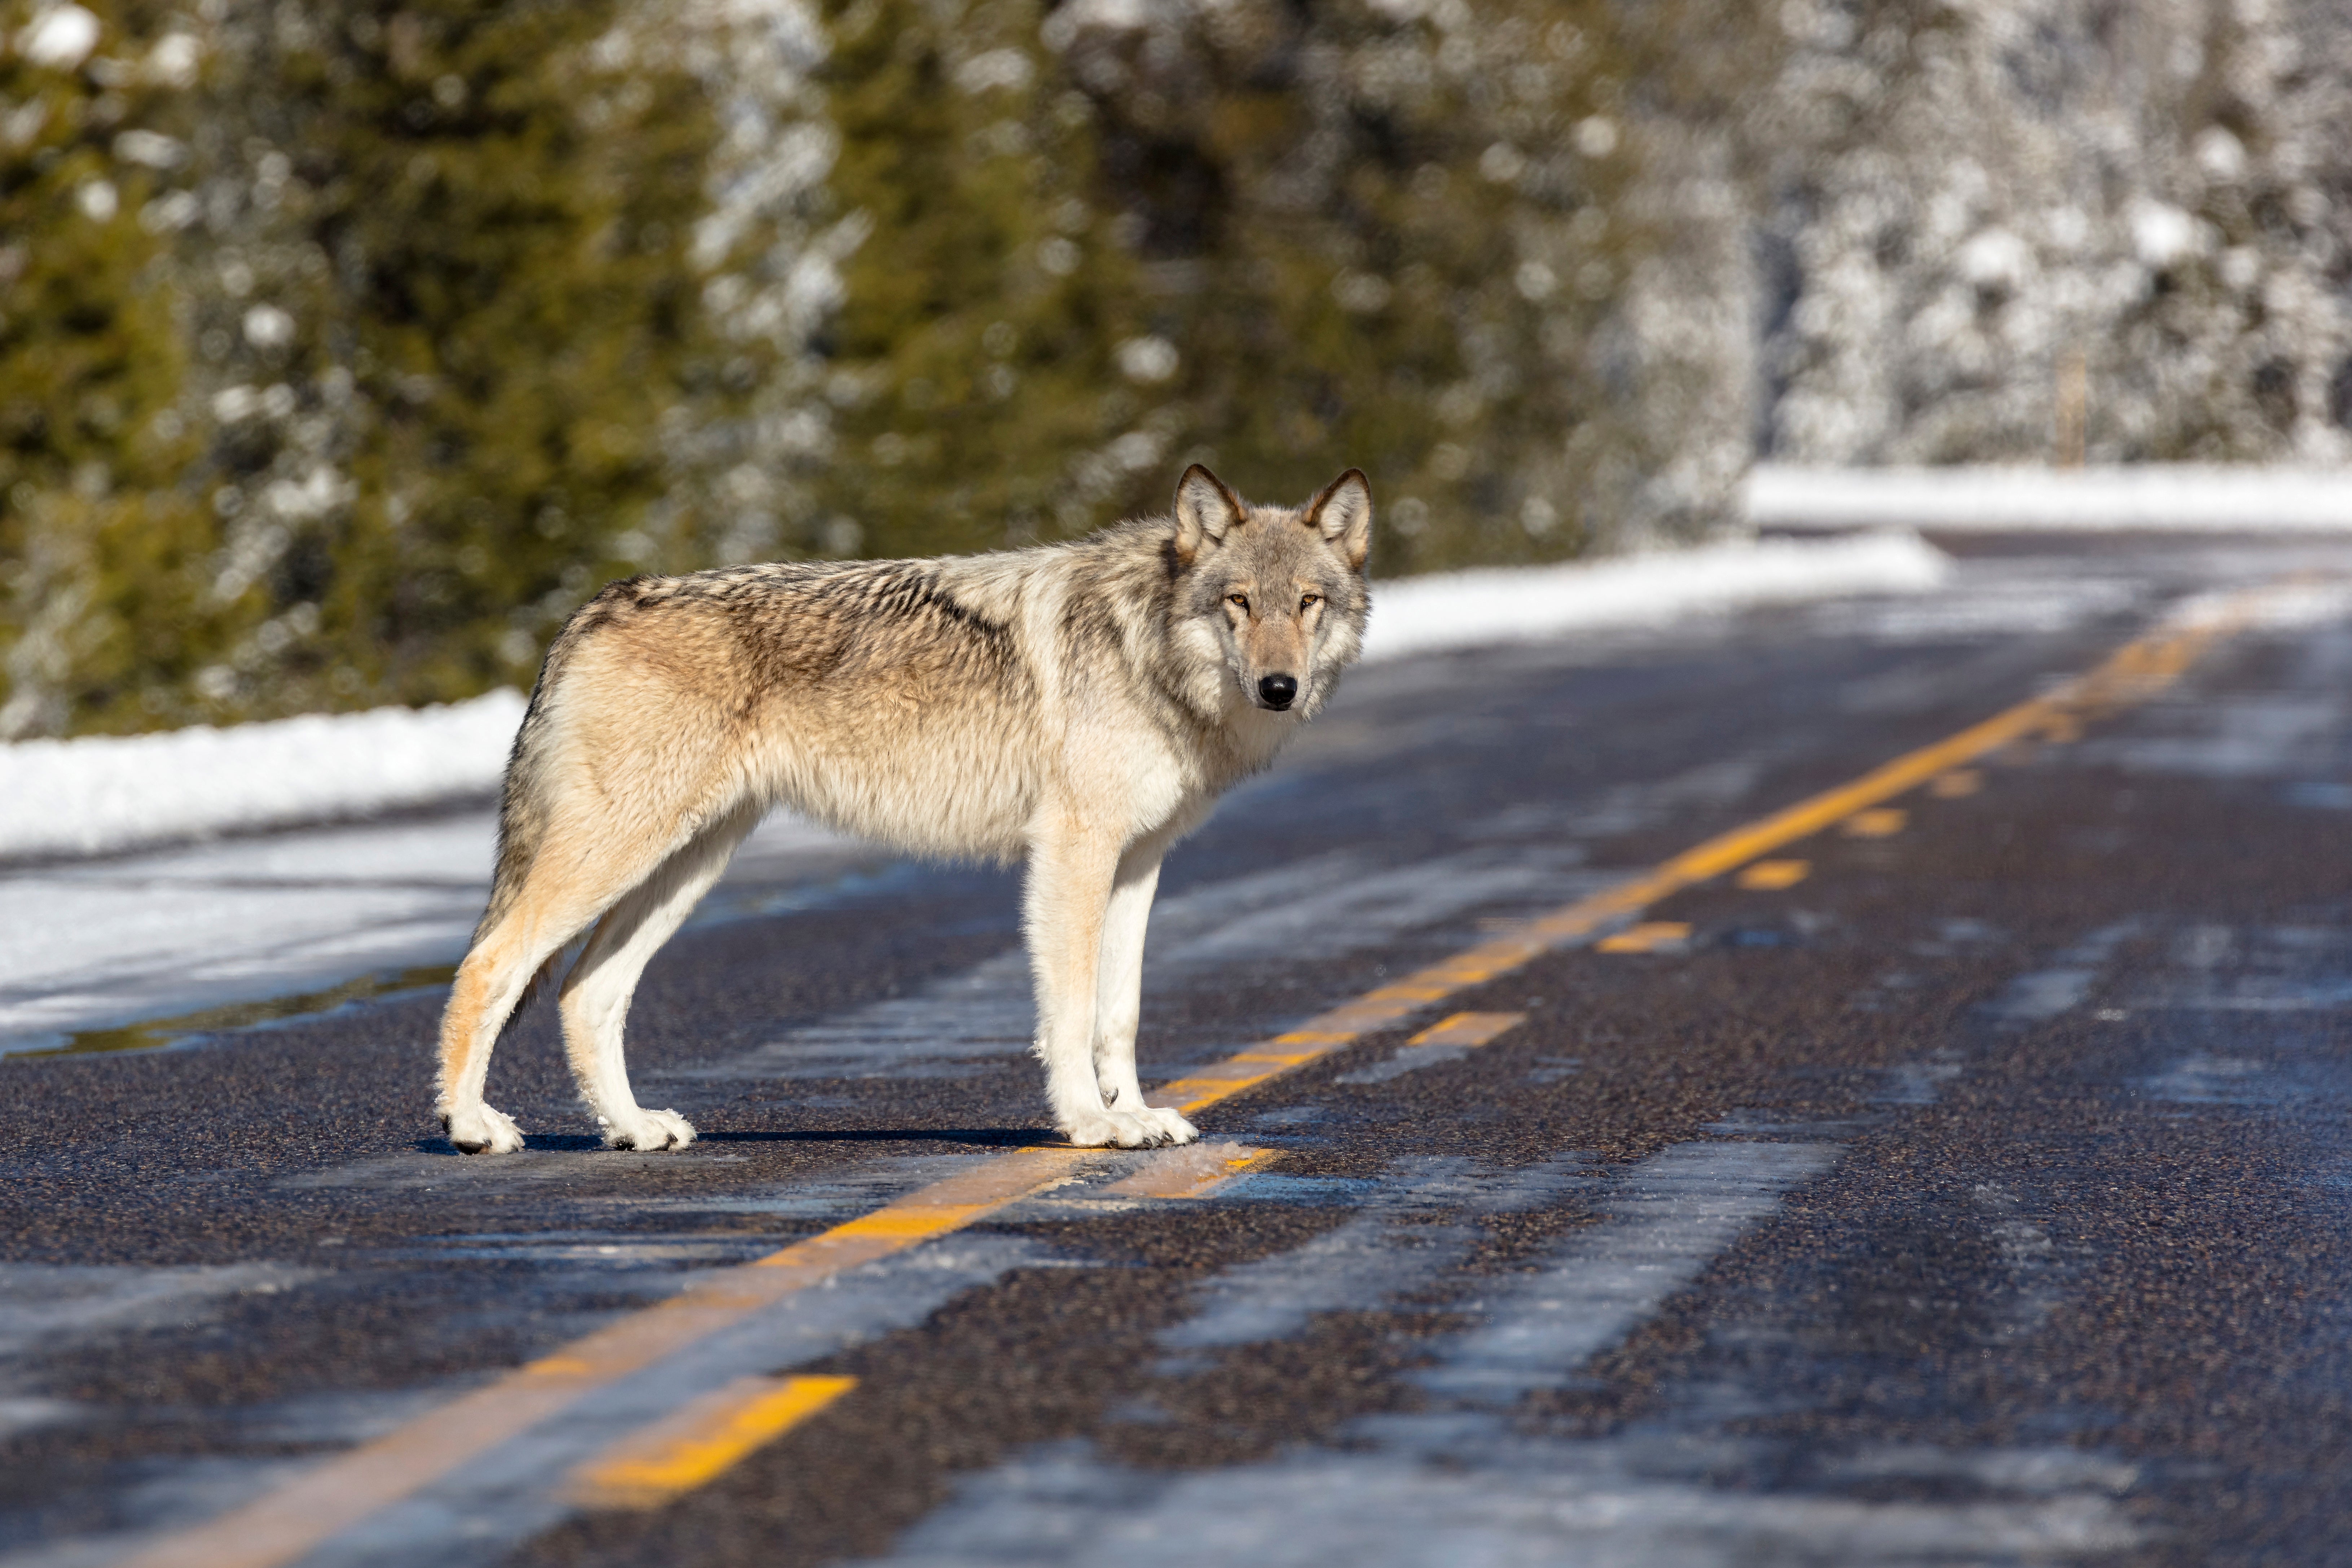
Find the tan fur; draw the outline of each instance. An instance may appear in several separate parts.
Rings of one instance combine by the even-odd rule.
[[[621,1060],[625,1016],[642,967],[721,873],[737,842],[777,803],[837,828],[931,857],[1029,861],[1024,913],[1038,991],[1039,1038],[1055,1122],[1075,1142],[1135,1144],[1194,1137],[1181,1115],[1144,1108],[1133,1060],[1143,934],[1162,852],[1323,704],[1361,644],[1371,510],[1364,478],[1351,468],[1302,509],[1250,508],[1197,465],[1180,480],[1174,518],[1132,521],[1077,542],[961,559],[752,566],[613,584],[573,616],[551,646],[508,764],[494,889],[442,1021],[440,1110],[456,1144],[469,1152],[519,1148],[520,1131],[481,1100],[491,1047],[530,985],[583,931],[590,939],[560,993],[565,1043],[584,1097],[614,1147],[679,1147],[695,1135],[682,1117],[636,1106]],[[1269,699],[1268,677],[1296,679],[1286,711]]]

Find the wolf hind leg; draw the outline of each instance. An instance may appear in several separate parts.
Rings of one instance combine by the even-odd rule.
[[[660,868],[675,844],[648,842],[595,811],[572,805],[557,813],[526,867],[514,873],[520,881],[512,897],[494,905],[497,916],[479,931],[456,977],[441,1026],[438,1108],[444,1128],[461,1152],[509,1152],[522,1147],[522,1134],[512,1119],[487,1105],[483,1098],[489,1059],[507,1022],[541,970],[614,902]],[[634,837],[642,847],[627,850]]]
[[[523,1133],[513,1119],[483,1101],[488,1068],[498,1037],[541,969],[557,956],[571,933],[531,940],[511,917],[479,935],[459,966],[442,1023],[437,1103],[442,1126],[460,1153],[508,1153],[522,1148]]]
[[[1141,1114],[1155,1121],[1169,1142],[1195,1142],[1200,1133],[1178,1110],[1146,1107],[1138,1074],[1135,1049],[1140,1013],[1140,989],[1146,933],[1164,850],[1171,835],[1160,834],[1138,842],[1122,855],[1113,881],[1101,937],[1094,1024],[1094,1065],[1103,1100],[1108,1110]]]
[[[583,1099],[602,1126],[606,1147],[653,1152],[687,1146],[697,1138],[693,1126],[674,1110],[647,1110],[637,1104],[627,1078],[624,1052],[625,1024],[635,986],[652,955],[669,939],[720,876],[737,847],[758,822],[759,805],[747,802],[706,827],[606,910],[562,987],[559,1002],[567,1052]]]

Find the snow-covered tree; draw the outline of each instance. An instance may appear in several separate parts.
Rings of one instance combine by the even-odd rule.
[[[1818,462],[2345,458],[2352,408],[2352,298],[2346,291],[2352,147],[2341,132],[2352,89],[2352,14],[2308,0],[2160,0],[2128,7],[2085,7],[2052,0],[1792,1],[1780,11],[1791,52],[1757,130],[1770,145],[1759,200],[1773,256],[1765,350],[1769,447],[1776,456]]]

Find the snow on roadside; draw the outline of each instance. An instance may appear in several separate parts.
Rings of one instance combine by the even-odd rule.
[[[1749,472],[1741,499],[1746,518],[1752,527],[1785,530],[1834,530],[1894,524],[1919,530],[2310,533],[2352,533],[2352,469],[2149,464],[2068,469],[2030,466],[1853,468],[1819,468],[1759,464]]]
[[[519,691],[500,689],[465,702],[420,709],[387,708],[339,715],[316,715],[225,728],[197,727],[147,735],[18,742],[0,749],[0,859],[98,853],[251,829],[349,818],[494,791],[526,702]]]
[[[138,736],[25,742],[0,747],[0,861],[104,853],[249,830],[352,818],[495,791],[525,702],[522,694],[505,689],[466,702],[419,710],[392,709]],[[1556,567],[1473,571],[1380,584],[1366,658],[1380,660],[1451,648],[1666,624],[1682,616],[1773,603],[1934,589],[1948,570],[1945,557],[1908,535],[1872,535],[1822,542],[1738,543]]]
[[[1948,558],[1913,535],[1891,531],[1823,541],[1773,540],[1734,542],[1549,567],[1472,570],[1378,584],[1364,658],[1374,661],[1429,652],[1569,635],[1663,626],[1691,616],[1858,595],[1925,593],[1942,585],[1951,567]]]

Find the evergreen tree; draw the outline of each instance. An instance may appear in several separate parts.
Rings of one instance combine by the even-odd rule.
[[[215,349],[224,500],[240,513],[232,550],[272,601],[271,636],[236,647],[210,678],[256,710],[449,699],[530,678],[545,634],[599,582],[638,570],[698,564],[698,520],[671,504],[667,445],[730,400],[688,251],[716,129],[700,83],[669,54],[641,47],[612,3],[341,0],[296,12],[257,8],[223,34],[246,98],[214,131],[206,151],[227,173],[232,216],[214,237],[226,287],[199,332]]]
[[[206,559],[216,540],[212,520],[183,480],[196,449],[192,427],[177,405],[188,352],[166,239],[194,205],[176,180],[186,160],[187,89],[199,59],[193,33],[160,5],[100,3],[97,6],[0,7],[0,739],[77,729],[136,730],[184,716],[172,703],[145,700],[157,683],[188,676],[189,623],[220,616],[205,594]]]
[[[1598,3],[1294,6],[1242,0],[1176,27],[1070,26],[1069,66],[1108,121],[1106,163],[1160,279],[1154,325],[1184,353],[1185,437],[1248,492],[1287,495],[1351,464],[1365,468],[1380,498],[1381,570],[1393,573],[1570,554],[1608,532],[1606,518],[1586,513],[1593,468],[1623,454],[1635,437],[1589,354],[1605,301],[1622,287],[1642,241],[1618,199],[1633,160],[1620,104],[1627,65],[1610,7]]]
[[[1167,344],[1142,340],[1135,267],[1098,204],[1092,103],[1057,79],[1056,61],[1039,45],[1035,0],[992,0],[949,8],[918,0],[858,0],[832,12],[833,56],[820,75],[842,145],[828,187],[860,237],[843,266],[844,298],[827,345],[836,446],[818,490],[834,513],[826,545],[835,552],[892,554],[973,550],[1088,531],[1131,502],[1138,473],[1164,483],[1169,432],[1162,385],[1174,369]]]
[[[858,0],[832,13],[835,53],[823,76],[843,145],[830,190],[865,225],[831,345],[837,447],[826,491],[868,551],[937,550],[1083,531],[1124,512],[1160,508],[1178,460],[1207,458],[1250,493],[1287,497],[1352,464],[1367,468],[1382,500],[1384,571],[1559,555],[1604,531],[1583,509],[1600,468],[1631,469],[1642,436],[1601,376],[1592,346],[1605,307],[1641,253],[1643,227],[1615,200],[1636,163],[1618,107],[1628,61],[1606,5],[1535,4],[1303,10],[1248,0],[1202,12],[1039,11],[1024,0],[952,5]]]

